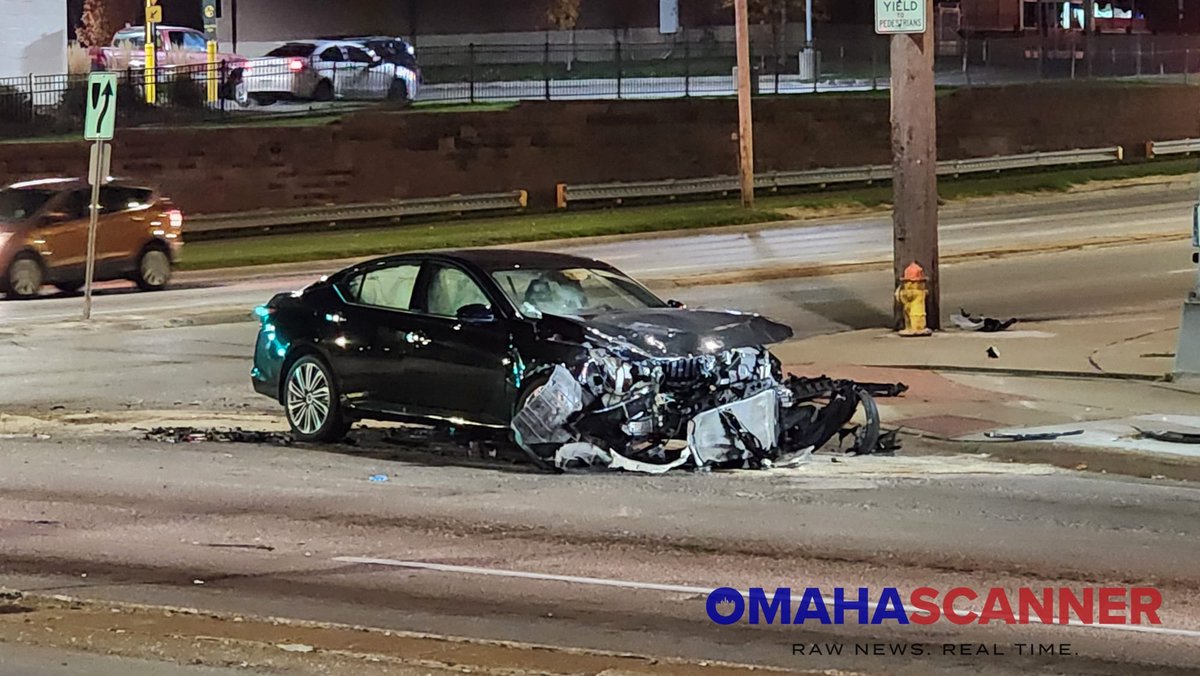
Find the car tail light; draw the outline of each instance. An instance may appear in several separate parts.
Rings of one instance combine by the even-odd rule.
[[[183,223],[183,213],[179,210],[170,210],[166,212],[170,227],[177,229],[182,227]]]
[[[289,61],[288,69],[294,72],[300,71],[304,69],[306,64],[303,60],[297,59],[293,59]]]

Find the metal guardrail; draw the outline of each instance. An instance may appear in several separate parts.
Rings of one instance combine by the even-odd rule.
[[[197,215],[189,219],[187,228],[190,233],[222,233],[292,226],[391,219],[411,216],[522,209],[528,205],[528,195],[525,190],[509,192],[475,195],[458,195],[435,198],[423,198],[379,203],[257,211],[229,214]]]
[[[619,201],[630,198],[647,198],[732,192],[741,187],[737,176],[720,176],[705,178],[622,183],[577,185],[561,184],[557,187],[558,207],[564,208],[573,202],[604,201]],[[1102,148],[1032,153],[1017,155],[942,161],[938,163],[937,174],[951,176],[1019,169],[1121,161],[1125,158],[1123,146]],[[885,181],[892,179],[892,167],[888,165],[865,166],[788,172],[770,172],[756,175],[755,184],[758,189],[776,190],[782,188]]]
[[[1166,141],[1151,141],[1146,143],[1146,154],[1147,158],[1153,158],[1161,155],[1188,154],[1196,152],[1200,152],[1200,139],[1189,138]]]

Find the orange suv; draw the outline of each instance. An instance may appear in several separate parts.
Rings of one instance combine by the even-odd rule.
[[[74,292],[84,285],[87,250],[91,189],[85,179],[47,179],[13,184],[0,190],[0,288],[10,298],[30,298],[36,296],[44,284],[51,284],[64,292]],[[114,181],[101,188],[96,243],[95,281],[129,279],[145,290],[157,290],[166,287],[182,247],[182,213],[153,189]]]

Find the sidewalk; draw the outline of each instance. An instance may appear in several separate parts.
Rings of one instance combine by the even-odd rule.
[[[1200,391],[1164,380],[1173,367],[1179,323],[1178,307],[1135,315],[1018,324],[1004,333],[986,334],[949,330],[926,338],[903,338],[887,330],[868,330],[814,337],[777,346],[774,351],[791,372],[804,375],[827,375],[868,381],[903,382],[911,387],[903,398],[879,400],[884,424],[938,438],[992,443],[981,434],[995,430],[1011,431],[1051,426],[1054,430],[1083,429],[1088,433],[1078,438],[1066,437],[1055,443],[1200,458],[1199,446],[1130,439],[1137,434],[1133,426],[1200,432]],[[989,346],[998,352],[999,358],[987,357]]]

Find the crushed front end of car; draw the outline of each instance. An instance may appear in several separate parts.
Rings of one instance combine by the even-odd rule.
[[[867,384],[821,378],[784,377],[780,363],[765,346],[792,337],[790,328],[751,314],[663,310],[647,318],[623,316],[588,320],[583,327],[585,358],[573,365],[555,364],[547,380],[528,397],[513,418],[512,431],[517,444],[539,465],[565,470],[594,467],[659,474],[676,468],[763,469],[802,459],[837,437],[839,441],[854,437],[848,451],[860,455],[896,449],[895,435],[882,433],[874,396],[902,394],[906,386]],[[865,421],[855,427],[850,424],[861,409]]]

